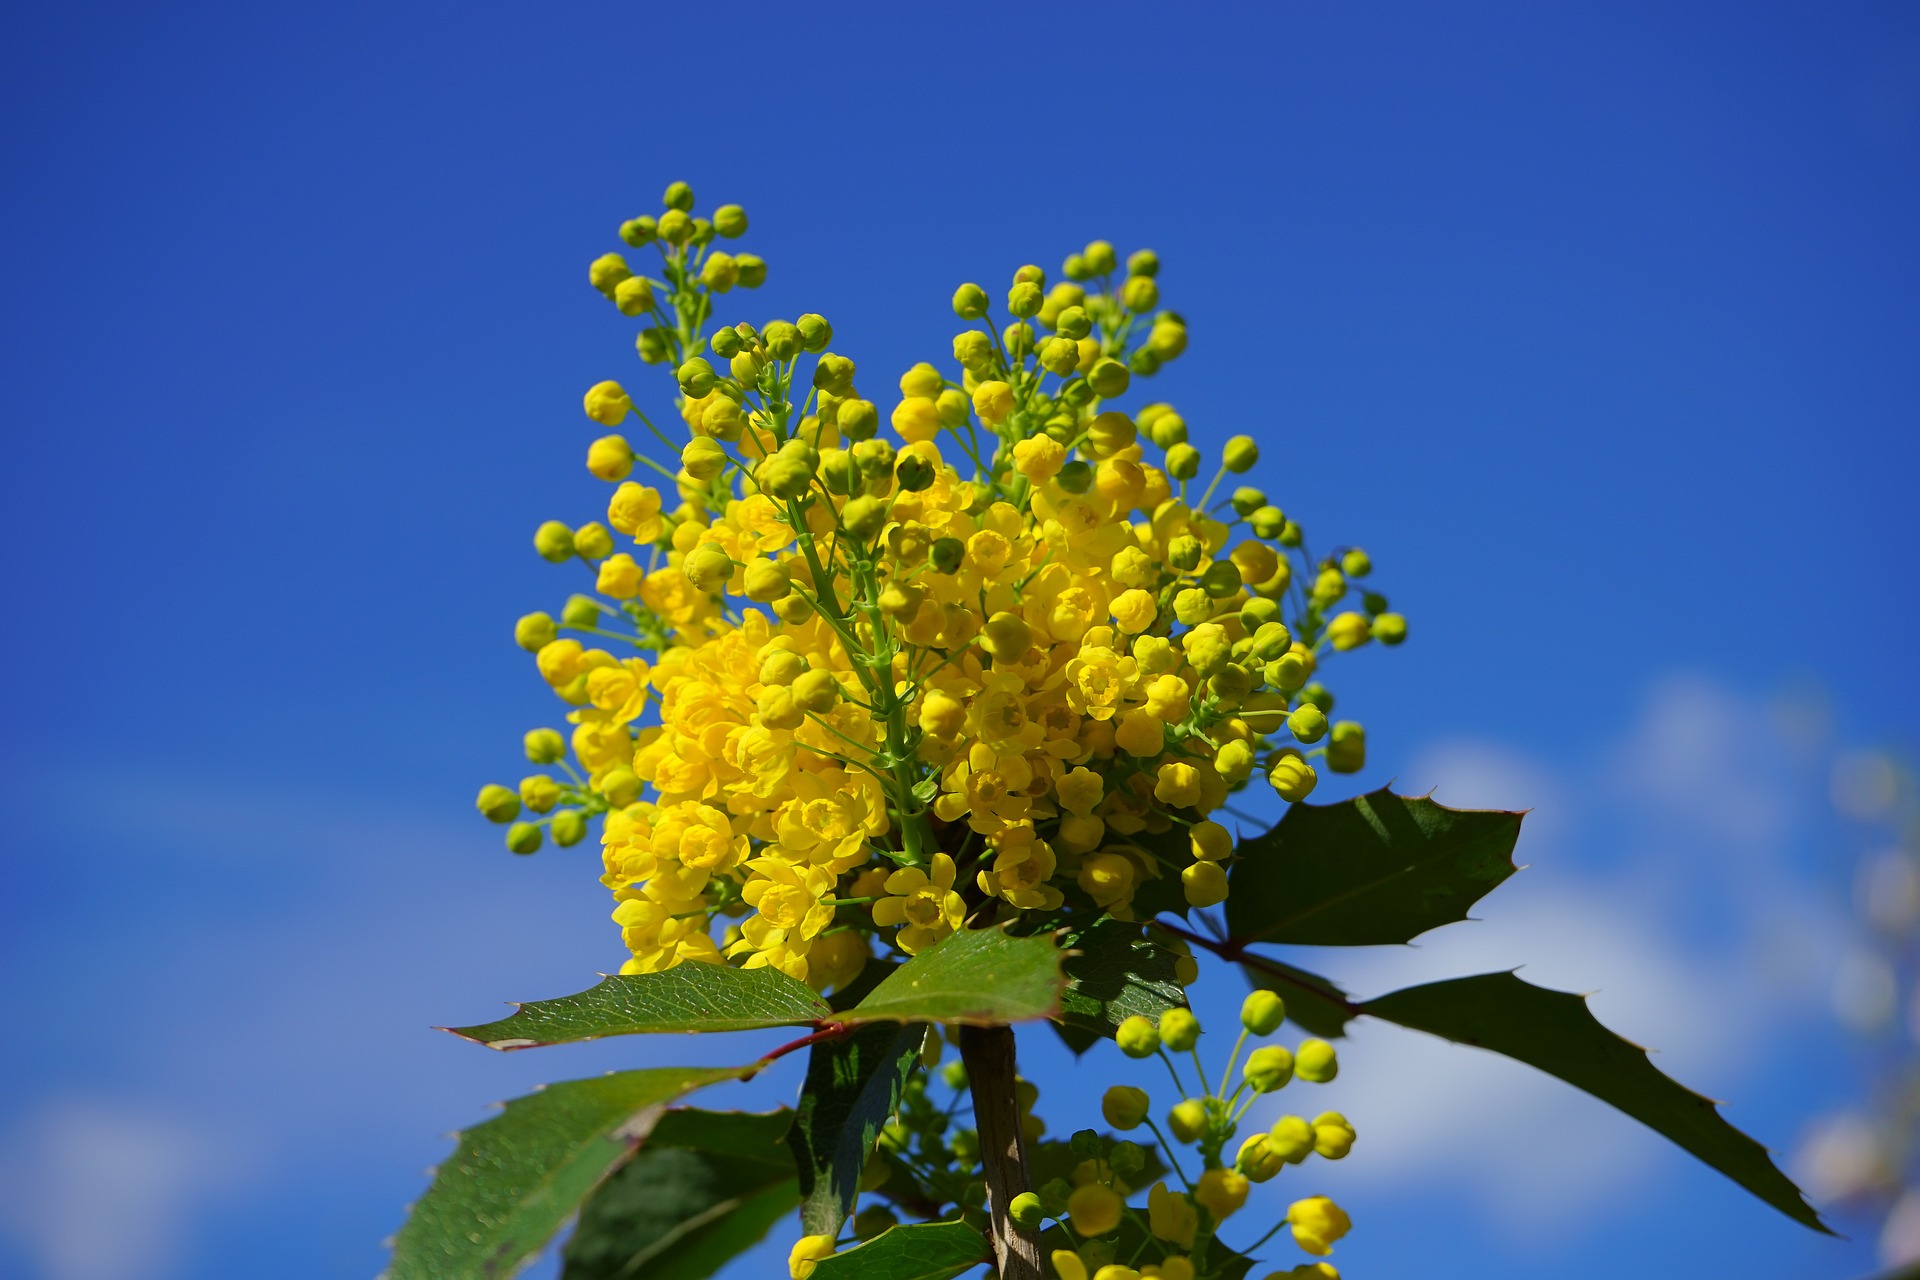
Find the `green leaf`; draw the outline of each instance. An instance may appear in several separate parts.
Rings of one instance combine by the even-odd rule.
[[[1335,1038],[1343,1037],[1346,1026],[1361,1010],[1341,989],[1329,980],[1271,958],[1251,953],[1241,953],[1239,959],[1244,971],[1254,986],[1273,991],[1284,999],[1287,1018],[1318,1037]]]
[[[812,1273],[814,1280],[948,1280],[991,1260],[991,1247],[982,1232],[961,1222],[897,1225],[864,1243],[820,1261]]]
[[[844,1037],[819,1041],[811,1046],[806,1078],[787,1138],[798,1174],[802,1222],[808,1234],[833,1234],[852,1209],[862,1170],[881,1129],[897,1107],[903,1085],[914,1067],[925,1036],[924,1026],[881,1024],[856,1030]]]
[[[1000,927],[959,931],[901,964],[841,1019],[851,1024],[885,1021],[914,1021],[980,1025],[1004,1024],[1050,1017],[1058,1011],[1065,980],[1061,948],[1047,935],[1012,937]]]
[[[790,1025],[808,1025],[831,1014],[828,1005],[806,985],[772,968],[739,969],[725,964],[684,963],[658,973],[606,977],[596,987],[572,996],[523,1004],[508,1018],[478,1026],[446,1028],[455,1034],[501,1051],[633,1033],[736,1031]]]
[[[670,1110],[662,1115],[642,1150],[599,1188],[583,1206],[578,1225],[565,1248],[562,1280],[701,1280],[761,1239],[775,1222],[792,1213],[798,1199],[793,1162],[781,1141],[793,1117],[787,1108],[764,1114],[687,1109]]]
[[[1176,956],[1148,941],[1140,924],[1104,917],[1064,938],[1069,949],[1063,964],[1068,982],[1060,1000],[1059,1024],[1064,1041],[1079,1054],[1103,1037],[1111,1037],[1122,1020],[1137,1014],[1157,1021],[1162,1011],[1187,1004],[1185,993],[1175,979]]]
[[[663,1068],[620,1072],[593,1079],[564,1082],[506,1104],[502,1115],[463,1132],[453,1158],[438,1169],[435,1179],[398,1234],[388,1275],[393,1280],[440,1280],[445,1277],[509,1277],[542,1246],[608,1174],[634,1154],[670,1101],[692,1090],[748,1073],[744,1068]]]
[[[1230,874],[1226,914],[1230,932],[1239,944],[1258,941],[1311,945],[1401,944],[1434,927],[1466,919],[1466,910],[1517,870],[1511,858],[1523,815],[1511,812],[1449,809],[1423,797],[1399,797],[1384,789],[1331,805],[1296,804],[1265,834],[1241,841]]]
[[[1792,1182],[1775,1166],[1764,1147],[1729,1124],[1712,1101],[1681,1086],[1653,1066],[1645,1050],[1610,1031],[1594,1017],[1583,996],[1533,986],[1507,971],[1437,982],[1397,991],[1361,1004],[1364,1013],[1454,1041],[1502,1053],[1566,1081],[1647,1125],[1790,1217],[1814,1229],[1831,1233]]]

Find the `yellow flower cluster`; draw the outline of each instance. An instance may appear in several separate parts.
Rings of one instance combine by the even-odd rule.
[[[616,381],[590,388],[584,410],[606,429],[637,420],[663,453],[652,459],[615,434],[589,445],[588,470],[613,486],[604,523],[541,525],[535,547],[546,558],[590,565],[595,593],[521,620],[515,635],[570,712],[570,760],[546,730],[528,756],[568,774],[482,792],[481,807],[524,853],[604,812],[604,875],[634,973],[694,960],[772,966],[823,989],[857,974],[875,937],[911,954],[950,934],[975,912],[1103,911],[1124,919],[1223,901],[1233,839],[1211,816],[1258,772],[1289,802],[1309,795],[1322,768],[1351,772],[1365,763],[1361,725],[1328,720],[1333,698],[1314,677],[1330,653],[1403,639],[1406,623],[1360,582],[1372,567],[1358,548],[1311,558],[1301,529],[1253,487],[1220,488],[1259,460],[1252,438],[1233,437],[1208,483],[1183,419],[1168,403],[1122,408],[1134,382],[1186,350],[1185,320],[1160,306],[1157,258],[1091,243],[1053,284],[1032,265],[1015,272],[998,326],[984,288],[959,289],[952,365],[915,364],[879,402],[865,398],[823,317],[704,330],[717,298],[764,276],[764,263],[713,248],[747,226],[737,206],[695,218],[691,191],[675,183],[663,214],[624,225],[627,242],[659,249],[657,278],[610,254],[593,263],[590,280],[626,315],[642,317],[641,357],[676,368],[678,424],[662,431]],[[516,823],[522,801],[549,817]]]

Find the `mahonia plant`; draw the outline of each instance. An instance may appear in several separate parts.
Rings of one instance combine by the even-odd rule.
[[[1580,998],[1485,974],[1355,1002],[1332,984],[1252,949],[1254,944],[1391,945],[1453,920],[1510,873],[1519,814],[1459,811],[1381,791],[1326,805],[1303,804],[1321,778],[1365,766],[1366,731],[1334,710],[1321,668],[1337,654],[1406,638],[1357,546],[1312,555],[1301,526],[1243,478],[1260,461],[1255,439],[1234,435],[1210,468],[1176,408],[1136,391],[1187,350],[1186,320],[1162,305],[1159,258],[1096,241],[1065,260],[1060,281],[1022,265],[998,308],[981,285],[959,286],[950,362],[914,364],[876,401],[820,314],[757,324],[725,315],[730,300],[765,281],[765,262],[716,248],[749,225],[734,204],[699,218],[687,184],[671,185],[662,212],[621,226],[649,271],[612,252],[591,263],[589,282],[639,328],[637,354],[673,376],[653,397],[604,380],[584,394],[589,420],[646,435],[603,434],[586,448],[587,470],[611,486],[604,522],[540,524],[537,554],[590,574],[593,588],[515,625],[570,726],[526,733],[526,758],[551,771],[480,790],[478,806],[516,854],[581,843],[598,820],[604,884],[627,959],[600,987],[456,1033],[501,1050],[629,1033],[807,1027],[809,1033],[739,1068],[649,1068],[553,1085],[470,1131],[397,1238],[393,1277],[499,1274],[524,1262],[578,1209],[565,1280],[640,1274],[671,1252],[674,1276],[707,1275],[799,1206],[791,1276],[938,1279],[990,1264],[1004,1280],[1239,1280],[1281,1228],[1310,1257],[1330,1254],[1350,1220],[1327,1196],[1302,1195],[1245,1251],[1219,1235],[1258,1184],[1307,1159],[1346,1157],[1356,1132],[1342,1114],[1284,1115],[1233,1145],[1260,1099],[1291,1082],[1333,1079],[1336,1036],[1360,1013],[1494,1048],[1571,1080],[1668,1134],[1789,1212],[1808,1211],[1759,1149],[1591,1018]],[[1122,1055],[1164,1061],[1178,1096],[1159,1128],[1144,1090],[1116,1085],[1101,1106],[1111,1130],[1046,1140],[1034,1084],[1018,1077],[1012,1023],[1050,1019],[1076,1053],[1110,1040]],[[1256,986],[1218,1085],[1210,1088],[1184,989],[1197,979],[1196,946],[1242,966]],[[809,1063],[797,1106],[758,1117],[669,1106],[691,1090],[748,1077],[800,1049]],[[1235,793],[1257,784],[1289,806],[1273,830],[1238,840],[1220,820]],[[928,1097],[945,1035],[962,1055],[938,1074],[951,1102]],[[1290,1048],[1267,1040],[1289,1019],[1315,1035]],[[1308,1260],[1273,1275],[1335,1278],[1331,1264]]]

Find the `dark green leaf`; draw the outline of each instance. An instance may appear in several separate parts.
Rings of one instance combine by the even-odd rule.
[[[949,1280],[991,1260],[991,1247],[982,1232],[961,1222],[896,1225],[871,1240],[820,1261],[813,1272],[813,1280]]]
[[[776,1221],[792,1213],[799,1199],[791,1156],[781,1141],[793,1117],[786,1108],[766,1114],[675,1109],[662,1115],[642,1150],[609,1179],[583,1205],[578,1226],[565,1247],[563,1280],[703,1280],[726,1262],[759,1241]]]
[[[1139,924],[1103,917],[1091,926],[1068,934],[1064,939],[1069,949],[1064,965],[1068,983],[1061,997],[1059,1021],[1064,1039],[1078,1054],[1102,1037],[1111,1037],[1119,1022],[1138,1014],[1157,1021],[1163,1011],[1187,1004],[1184,991],[1175,979],[1176,956],[1147,940]]]
[[[1000,928],[963,929],[904,962],[843,1017],[846,1022],[909,1021],[982,1025],[1011,1023],[1052,1016],[1058,1009],[1064,982],[1061,948],[1048,936],[1013,937]]]
[[[731,1031],[812,1023],[831,1014],[828,1005],[806,985],[772,968],[741,969],[722,964],[684,963],[661,972],[607,977],[594,988],[572,996],[523,1004],[510,1017],[493,1023],[447,1030],[495,1049],[508,1050],[632,1033]]]
[[[603,1077],[560,1083],[506,1104],[502,1115],[463,1132],[453,1157],[438,1169],[435,1179],[398,1234],[388,1275],[393,1280],[440,1280],[445,1277],[505,1277],[545,1244],[588,1194],[645,1139],[669,1101],[702,1086],[743,1076],[742,1068],[663,1068],[613,1073]]]
[[[1237,943],[1272,942],[1310,945],[1401,944],[1434,927],[1465,919],[1467,909],[1517,870],[1511,858],[1523,815],[1511,812],[1449,809],[1423,797],[1399,797],[1384,789],[1332,805],[1294,804],[1269,832],[1241,842],[1229,875],[1228,926]]]
[[[1340,988],[1326,979],[1271,958],[1250,953],[1241,953],[1240,964],[1253,985],[1273,991],[1284,999],[1288,1019],[1317,1036],[1336,1038],[1343,1036],[1345,1027],[1360,1010]]]
[[[820,1041],[811,1046],[807,1074],[787,1140],[798,1175],[803,1225],[809,1234],[835,1234],[857,1198],[860,1174],[882,1127],[896,1109],[904,1083],[913,1069],[925,1036],[924,1026],[881,1024],[860,1029],[845,1037]]]
[[[1364,1013],[1451,1040],[1505,1054],[1576,1086],[1649,1126],[1782,1212],[1816,1230],[1828,1230],[1790,1180],[1774,1165],[1765,1148],[1726,1122],[1713,1102],[1687,1089],[1654,1068],[1645,1051],[1608,1030],[1592,1014],[1583,996],[1533,986],[1509,972],[1440,981],[1399,991],[1362,1003]]]

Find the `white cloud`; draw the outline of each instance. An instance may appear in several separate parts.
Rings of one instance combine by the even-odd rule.
[[[44,1105],[8,1140],[0,1167],[0,1223],[28,1244],[48,1280],[157,1280],[172,1275],[189,1240],[192,1220],[207,1198],[234,1184],[243,1169],[234,1146],[180,1119],[113,1100],[62,1099]]]

